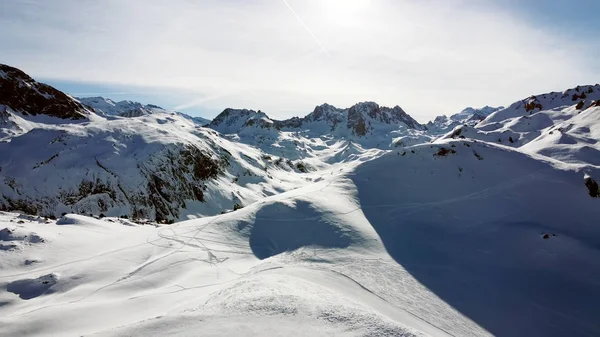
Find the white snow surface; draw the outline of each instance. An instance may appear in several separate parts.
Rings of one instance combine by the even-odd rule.
[[[108,217],[101,220],[69,214],[56,221],[13,213],[0,213],[2,249],[0,284],[5,291],[0,293],[0,335],[98,335],[102,336],[191,335],[222,335],[481,336],[585,336],[599,333],[597,304],[600,299],[600,233],[598,200],[589,197],[582,183],[584,174],[555,161],[484,142],[454,140],[434,145],[409,146],[404,155],[394,151],[362,163],[320,171],[316,180],[299,188],[265,198],[235,212],[162,226],[141,226],[122,219]],[[440,156],[442,148],[456,151]]]

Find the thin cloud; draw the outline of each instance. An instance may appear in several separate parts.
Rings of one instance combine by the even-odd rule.
[[[74,92],[70,94],[73,96],[79,97],[90,96],[107,96],[126,95],[132,95],[132,94],[133,93],[121,92]],[[134,95],[149,95],[151,94],[135,93]]]
[[[289,10],[295,17],[297,20],[314,40],[316,43],[326,55],[330,57],[331,56],[329,52],[310,28],[302,19],[294,9],[288,2],[287,0],[281,0]]]

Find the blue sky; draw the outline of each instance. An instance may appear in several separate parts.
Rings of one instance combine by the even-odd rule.
[[[128,100],[158,105],[162,107],[172,109],[181,105],[181,103],[193,100],[203,96],[201,93],[179,89],[155,87],[148,87],[129,85],[107,83],[77,82],[66,80],[58,80],[50,78],[39,78],[38,80],[49,84],[62,91],[76,97],[89,97],[100,96],[110,98],[115,101]],[[201,116],[207,115],[212,117],[215,111],[204,111],[196,107],[184,108],[177,108],[177,111],[189,113],[190,115]]]
[[[564,34],[579,39],[585,39],[585,36],[590,37],[596,32],[600,32],[600,21],[597,14],[600,9],[600,3],[596,0],[578,0],[570,1],[548,0],[495,0],[494,4],[501,8],[505,8],[515,15],[533,23],[541,28],[557,34]]]
[[[441,114],[456,113],[466,106],[505,105],[532,94],[598,82],[600,75],[600,22],[597,18],[600,2],[591,0],[560,1],[474,0],[259,0],[252,1],[161,0],[53,0],[7,0],[0,2],[0,43],[3,47],[0,62],[18,67],[33,76],[75,96],[106,96],[116,100],[127,99],[151,103],[205,117],[212,117],[227,107],[242,107],[262,110],[277,118],[306,114],[319,104],[326,102],[342,107],[361,101],[372,100],[384,105],[399,105],[422,122]]]

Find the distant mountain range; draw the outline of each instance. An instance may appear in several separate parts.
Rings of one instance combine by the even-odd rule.
[[[79,98],[75,97],[79,102],[95,111],[99,114],[106,116],[135,117],[152,114],[154,112],[167,112],[167,110],[156,105],[150,104],[143,104],[136,102],[125,100],[116,102],[108,98],[100,97],[85,97]],[[194,117],[181,113],[177,114],[201,124],[207,124],[211,121],[201,117]]]

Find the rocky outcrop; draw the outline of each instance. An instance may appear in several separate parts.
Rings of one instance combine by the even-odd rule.
[[[94,166],[88,166],[89,178],[83,178],[71,187],[65,184],[53,194],[47,193],[42,196],[35,196],[27,192],[27,181],[16,178],[4,177],[6,187],[0,200],[0,211],[21,211],[25,213],[51,217],[60,216],[59,209],[86,215],[97,215],[107,213],[127,217],[134,220],[149,220],[161,223],[168,223],[180,218],[180,210],[186,208],[186,202],[193,201],[205,202],[206,183],[217,178],[219,174],[223,173],[229,164],[227,158],[218,158],[192,145],[170,145],[155,153],[146,160],[138,162],[134,172],[115,172],[96,157]],[[113,214],[116,208],[122,210],[120,214]],[[134,185],[131,181],[138,181]]]
[[[589,195],[594,198],[600,198],[600,189],[598,184],[593,178],[589,177],[588,176],[585,180],[585,185],[588,190]]]
[[[0,105],[4,105],[24,115],[46,115],[63,119],[77,120],[86,118],[87,111],[83,105],[62,92],[48,85],[37,82],[21,70],[6,65],[0,64]]]
[[[535,111],[539,111],[543,109],[543,107],[536,96],[532,96],[532,97],[528,99],[525,103],[524,107],[525,111],[530,113],[531,114]]]
[[[261,112],[248,109],[239,109],[227,108],[213,119],[207,126],[221,133],[226,134],[230,134],[238,132],[246,123],[250,119],[256,115]]]

